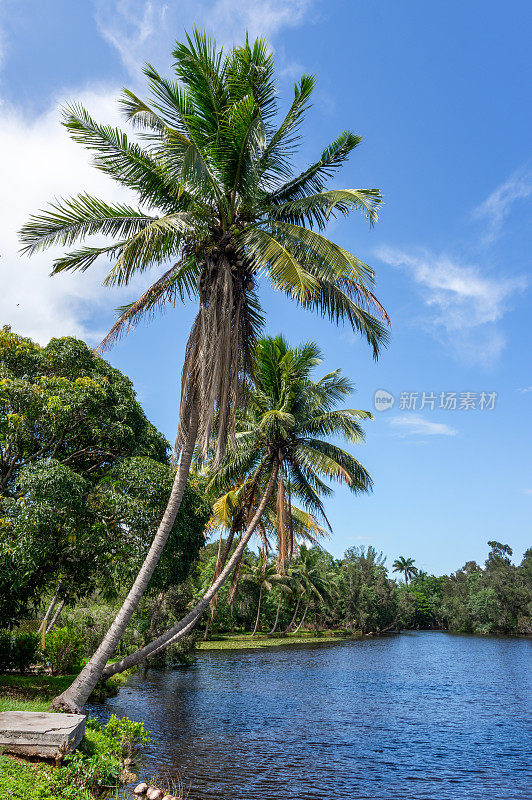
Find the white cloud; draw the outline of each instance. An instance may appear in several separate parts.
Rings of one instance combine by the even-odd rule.
[[[185,28],[189,30],[195,25],[214,34],[219,45],[231,45],[235,40],[242,41],[247,30],[251,36],[263,35],[271,39],[281,28],[293,27],[302,24],[314,0],[209,0],[172,0],[165,2],[158,0],[97,0],[96,17],[98,28],[103,37],[117,49],[125,67],[133,78],[139,79],[143,65],[147,60],[163,70],[170,64],[172,46],[176,39],[181,37]]]
[[[459,432],[447,424],[432,422],[420,415],[412,414],[407,414],[394,417],[389,420],[390,426],[396,428],[399,436],[420,435],[442,435],[453,436]]]
[[[527,387],[518,389],[519,392],[522,393],[528,393],[532,392],[532,386]]]
[[[96,330],[94,319],[103,314],[111,320],[111,310],[140,291],[139,283],[125,290],[110,290],[100,286],[105,265],[95,266],[83,274],[75,273],[49,277],[54,251],[28,258],[21,256],[17,232],[29,216],[53,200],[85,190],[110,201],[134,200],[127,192],[91,166],[87,152],[69,139],[60,122],[60,108],[64,101],[73,98],[85,105],[97,120],[120,124],[116,103],[120,88],[108,86],[90,89],[71,88],[53,101],[45,113],[30,119],[18,108],[0,102],[0,146],[3,153],[2,182],[5,199],[0,230],[0,324],[9,324],[17,331],[44,343],[53,335],[75,335],[96,343],[106,330]],[[132,76],[138,77],[143,63],[148,59],[165,69],[160,57],[169,60],[171,45],[184,29],[194,23],[216,29],[221,42],[230,43],[235,36],[241,39],[246,29],[253,35],[261,32],[272,37],[280,28],[300,24],[313,0],[250,0],[238,3],[233,0],[167,2],[131,0],[97,0],[96,17],[100,32],[117,49],[126,68]],[[3,43],[0,30],[0,58]]]
[[[62,274],[50,279],[49,274],[54,252],[50,251],[29,258],[21,255],[17,232],[28,216],[48,204],[51,200],[86,190],[111,201],[131,199],[127,192],[90,165],[88,152],[70,140],[60,121],[60,108],[62,101],[58,100],[42,115],[28,119],[19,110],[0,104],[0,149],[4,153],[2,182],[5,201],[0,229],[0,272],[2,289],[0,293],[0,324],[10,324],[14,330],[44,343],[53,335],[75,335],[96,343],[104,331],[95,330],[91,319],[97,311],[106,311],[111,319],[111,311],[135,290],[108,290],[100,285],[105,264],[83,273]],[[89,109],[97,119],[115,122],[117,90],[107,87],[93,90],[77,91],[72,94]]]
[[[485,245],[493,242],[500,234],[505,221],[517,201],[526,199],[532,196],[532,173],[525,169],[519,169],[512,176],[493,191],[473,212],[473,219],[486,221],[487,228],[483,238]]]
[[[524,492],[525,494],[532,495],[532,489],[525,489]]]
[[[381,247],[376,254],[385,264],[406,269],[421,290],[426,306],[432,310],[431,322],[441,334],[443,332],[461,357],[469,361],[478,361],[488,366],[500,355],[505,345],[505,337],[496,325],[510,308],[512,299],[517,292],[526,288],[527,282],[525,278],[496,278],[485,276],[477,265],[462,264],[445,255],[436,256],[426,251],[416,255],[407,254],[389,247]]]

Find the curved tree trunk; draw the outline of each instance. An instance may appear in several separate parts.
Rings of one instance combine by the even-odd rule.
[[[263,587],[261,583],[259,594],[259,596],[257,614],[254,628],[252,633],[252,637],[254,637],[256,633],[258,627],[261,608],[261,603],[262,599]]]
[[[282,599],[282,593],[281,591],[277,608],[276,616],[274,624],[272,628],[269,632],[270,635],[274,633],[277,627],[278,622],[279,618],[280,610]]]
[[[100,679],[108,660],[112,655],[143,595],[158,563],[172,528],[184,494],[195,445],[198,422],[198,410],[194,409],[188,430],[188,437],[182,449],[180,461],[175,477],[167,506],[149,551],[133,585],[102,642],[92,657],[68,689],[53,700],[51,708],[77,713],[84,704]]]
[[[39,627],[38,632],[39,634],[46,633],[48,622],[54,610],[57,600],[57,595],[54,595],[49,605],[42,621]]]
[[[305,620],[309,607],[310,603],[310,599],[306,605],[302,618],[296,629],[295,627],[294,633],[297,633],[303,624]]]
[[[219,545],[217,559],[213,576],[212,583],[217,579],[221,571],[225,565],[231,549],[235,533],[235,529],[232,525],[223,550],[223,552],[221,546],[221,538]],[[211,618],[213,620],[217,602],[217,595],[215,595],[211,601]]]
[[[292,618],[289,624],[285,630],[283,632],[283,636],[287,635],[295,622],[299,608],[301,600],[301,594],[298,598],[295,610]]]
[[[279,464],[277,457],[274,462],[272,473],[261,501],[240,542],[217,579],[210,587],[193,609],[183,618],[165,633],[147,645],[117,662],[107,665],[103,671],[102,677],[106,678],[139,664],[151,655],[164,649],[181,638],[193,628],[208,606],[211,600],[225,582],[239,561],[262,516],[272,494],[277,478]]]
[[[62,600],[57,607],[53,617],[51,620],[46,632],[50,632],[54,627],[65,605],[65,600]]]

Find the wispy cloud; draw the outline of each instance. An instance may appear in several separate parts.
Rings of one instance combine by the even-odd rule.
[[[532,495],[532,488],[528,489],[526,489],[525,488],[524,493],[528,495]]]
[[[425,250],[413,255],[388,247],[382,247],[377,250],[377,256],[388,265],[405,269],[420,288],[426,307],[432,311],[431,322],[440,334],[445,333],[447,339],[462,358],[469,361],[479,361],[488,366],[500,355],[506,343],[504,335],[496,325],[510,308],[515,294],[527,287],[527,280],[523,277],[498,279],[484,275],[478,265],[464,264],[446,255],[435,255]]]
[[[500,235],[505,221],[517,201],[526,199],[532,196],[532,171],[527,168],[521,168],[514,173],[491,193],[480,205],[475,208],[472,215],[474,219],[485,221],[486,229],[483,238],[484,244],[490,244]]]
[[[528,393],[532,392],[532,386],[528,386],[530,387],[520,388],[519,387],[518,392],[523,393]]]
[[[247,30],[251,36],[262,35],[272,39],[281,29],[297,26],[306,19],[315,0],[213,0],[172,0],[166,3],[159,0],[96,0],[96,23],[101,34],[118,52],[126,69],[135,80],[140,77],[143,64],[148,60],[164,69],[169,64],[172,45],[183,33],[184,28],[190,29],[194,24],[215,34],[218,44],[229,45],[236,40],[242,40]]]
[[[426,435],[430,436],[439,435],[453,436],[457,434],[457,430],[446,424],[429,421],[424,416],[413,414],[407,414],[399,416],[392,417],[389,421],[390,426],[396,429],[398,435],[403,437],[413,435]]]

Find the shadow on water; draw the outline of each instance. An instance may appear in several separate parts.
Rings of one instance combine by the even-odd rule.
[[[529,640],[473,637],[434,632],[412,632],[387,637],[234,651],[207,651],[199,655],[197,665],[190,670],[140,672],[132,676],[118,696],[90,710],[104,721],[113,713],[144,721],[157,743],[150,747],[143,765],[143,776],[158,773],[182,775],[191,800],[329,800],[338,798],[388,800],[530,800],[530,743],[527,725],[527,690],[531,691]]]

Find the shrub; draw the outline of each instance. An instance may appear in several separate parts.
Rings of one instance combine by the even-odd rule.
[[[39,638],[38,634],[26,631],[18,631],[14,632],[2,629],[0,632],[0,672],[14,669],[23,672],[30,668],[36,661],[39,648]]]
[[[0,672],[4,672],[11,668],[12,640],[12,634],[10,630],[0,629]]]
[[[28,670],[34,664],[37,659],[40,645],[39,634],[27,631],[18,631],[13,635],[12,654],[11,659],[13,668],[21,672]]]
[[[118,786],[121,764],[110,752],[100,752],[89,756],[78,750],[65,758],[65,766],[55,771],[53,780],[54,788],[61,791],[61,797],[76,800],[82,795],[80,791],[87,790],[91,791],[95,797],[108,793],[108,790]]]
[[[120,718],[113,714],[102,730],[104,734],[112,744],[113,750],[115,755],[120,758],[125,757],[131,757],[139,752],[143,745],[153,742],[153,740],[145,729],[143,722],[136,722],[126,717]]]
[[[83,640],[81,636],[70,628],[66,627],[62,628],[56,628],[47,635],[44,654],[53,674],[68,674],[77,670],[80,666],[83,655]]]

